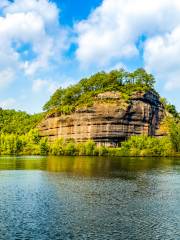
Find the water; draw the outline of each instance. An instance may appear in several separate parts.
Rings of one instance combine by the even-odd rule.
[[[78,240],[89,239],[110,240],[123,239],[152,240],[157,239],[162,240],[166,240],[180,239],[180,159],[176,158],[121,158],[65,157],[22,157],[18,158],[6,157],[0,157],[0,240],[20,239],[35,240],[60,240],[73,239]]]

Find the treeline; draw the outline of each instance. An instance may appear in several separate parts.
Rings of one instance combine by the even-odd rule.
[[[129,101],[132,94],[138,91],[142,92],[153,91],[158,95],[154,87],[155,83],[155,79],[153,75],[148,73],[144,69],[140,68],[132,72],[128,72],[123,69],[118,70],[114,70],[108,73],[104,72],[99,72],[95,74],[88,78],[84,78],[80,80],[77,84],[72,85],[66,88],[60,88],[56,90],[49,100],[44,106],[43,109],[45,111],[50,115],[55,113],[62,114],[69,114],[73,112],[78,108],[83,107],[88,107],[92,106],[95,98],[99,94],[107,91],[111,91],[120,92],[121,96],[125,101]],[[165,107],[167,111],[171,113],[175,117],[180,116],[176,110],[175,106],[168,103],[165,98],[160,98]]]
[[[43,114],[35,114],[31,115],[25,112],[21,111],[10,110],[6,110],[0,109],[0,134],[4,133],[5,134],[16,134],[20,135],[28,133],[31,129],[34,129],[41,120],[43,118]]]
[[[0,154],[3,155],[38,155],[44,153],[42,152],[41,151],[41,144],[43,147],[44,143],[44,139],[41,139],[37,130],[32,130],[27,133],[22,135],[15,134],[13,133],[9,134],[5,134],[5,133],[0,134]]]
[[[165,110],[169,113],[175,118],[180,118],[180,114],[177,112],[176,107],[172,104],[168,102],[166,98],[160,98],[161,103],[162,103],[165,108]]]
[[[40,138],[37,130],[32,130],[28,133],[23,135],[11,134],[0,134],[0,154],[3,155],[54,155],[58,156],[65,155],[72,156],[76,155],[83,156],[172,156],[180,154],[180,123],[174,121],[176,120],[171,120],[169,131],[169,135],[164,137],[160,138],[145,136],[132,136],[126,141],[121,143],[121,147],[117,148],[114,148],[102,146],[96,146],[95,141],[89,140],[84,143],[77,143],[72,140],[56,139],[54,142],[50,143],[47,138]]]
[[[114,70],[108,73],[104,72],[100,72],[88,78],[84,78],[77,83],[66,88],[60,88],[53,94],[48,102],[44,106],[44,110],[50,113],[57,112],[61,114],[67,114],[73,112],[77,108],[81,106],[90,106],[93,104],[94,98],[97,94],[108,91],[113,91],[120,92],[122,97],[123,97],[127,100],[131,94],[137,91],[146,91],[150,90],[155,91],[154,88],[155,80],[153,75],[149,74],[143,69],[138,69],[133,72],[128,72],[123,69],[118,70]]]

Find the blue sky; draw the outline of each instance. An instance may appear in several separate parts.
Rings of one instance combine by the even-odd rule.
[[[156,86],[157,90],[180,110],[180,63],[179,59],[180,49],[180,2],[177,0],[158,0],[154,2],[150,0],[78,0],[74,1],[70,0],[56,0],[52,1],[44,0],[16,0],[12,1],[0,0],[0,105],[4,108],[12,108],[24,110],[32,113],[41,111],[43,105],[57,88],[61,86],[67,86],[76,82],[81,78],[102,70],[108,71],[123,67],[130,71],[142,66],[148,71],[154,74],[157,82]]]

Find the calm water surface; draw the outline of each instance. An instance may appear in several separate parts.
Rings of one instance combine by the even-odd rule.
[[[180,240],[180,159],[176,158],[110,158],[76,157],[21,157],[17,158],[7,157],[0,157],[0,240],[23,239],[32,240],[62,240],[71,239],[80,240],[87,239],[112,240],[121,239],[154,240],[152,239],[169,240]]]

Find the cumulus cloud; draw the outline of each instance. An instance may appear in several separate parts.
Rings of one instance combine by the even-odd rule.
[[[160,79],[164,79],[166,80],[165,85],[165,89],[168,90],[173,90],[179,88],[180,88],[180,64],[179,60],[180,50],[180,25],[179,25],[169,33],[165,33],[164,35],[160,35],[150,39],[146,42],[145,47],[144,55],[145,63],[146,68],[150,71],[154,72]]]
[[[64,42],[66,37],[66,31],[60,27],[59,22],[59,11],[55,4],[46,0],[27,0],[15,0],[14,2],[7,5],[6,6],[4,1],[3,13],[0,19],[0,64],[6,66],[15,66],[20,70],[24,71],[26,75],[31,75],[35,74],[38,70],[46,68],[49,66],[52,59],[54,60],[60,58],[61,52],[64,46]]]
[[[54,22],[56,22],[58,17],[59,11],[55,4],[47,0],[15,0],[11,5],[10,3],[6,9],[5,7],[4,12],[12,14],[17,13],[30,13],[28,12],[36,13],[37,15],[42,17],[46,23],[50,23],[54,24]]]
[[[75,25],[75,30],[77,34],[77,41],[78,47],[76,52],[76,56],[82,66],[90,67],[92,65],[105,67],[112,65],[112,62],[121,62],[135,58],[144,56],[145,67],[154,72],[154,69],[159,77],[163,71],[169,72],[169,76],[165,78],[166,82],[166,89],[170,85],[169,78],[174,85],[179,86],[179,80],[176,79],[179,74],[180,63],[178,59],[179,49],[180,6],[180,0],[159,0],[155,1],[149,0],[103,0],[102,4],[93,11],[86,20],[81,21]],[[176,80],[171,80],[173,76]]]

